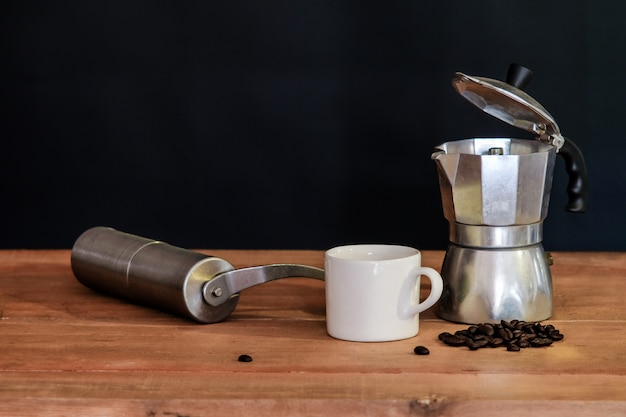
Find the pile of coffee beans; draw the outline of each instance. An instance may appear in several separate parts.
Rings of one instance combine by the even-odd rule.
[[[439,334],[439,340],[450,346],[465,346],[472,350],[489,347],[506,347],[508,351],[519,351],[523,348],[534,347],[543,347],[551,345],[553,342],[562,340],[564,335],[552,325],[544,325],[539,322],[528,322],[517,320],[506,321],[502,320],[499,324],[489,323],[484,323],[470,326],[466,329],[457,331],[453,334],[446,332]]]

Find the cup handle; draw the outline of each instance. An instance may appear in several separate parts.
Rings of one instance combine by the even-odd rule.
[[[429,279],[431,284],[431,289],[427,298],[419,304],[411,304],[411,300],[405,298],[405,307],[403,310],[405,318],[410,318],[426,310],[434,305],[438,301],[442,294],[443,290],[443,282],[442,278],[438,272],[432,268],[428,267],[418,267],[412,270],[413,275],[410,280],[413,287],[416,279],[423,275]],[[413,291],[408,291],[408,294],[413,294]]]

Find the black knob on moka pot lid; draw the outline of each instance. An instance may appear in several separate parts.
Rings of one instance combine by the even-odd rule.
[[[506,79],[506,83],[521,90],[524,90],[526,86],[530,83],[534,74],[530,69],[519,64],[513,63],[509,66]]]
[[[554,146],[558,155],[563,157],[567,174],[569,178],[567,189],[569,200],[565,209],[572,212],[586,212],[588,196],[588,187],[587,172],[583,156],[580,150],[570,139],[563,137],[556,121],[542,105],[522,89],[528,85],[534,74],[531,70],[519,64],[511,64],[507,76],[507,82],[485,77],[472,76],[459,72],[455,73],[452,84],[456,91],[466,99],[484,112],[513,126],[534,133],[540,141],[548,143]]]

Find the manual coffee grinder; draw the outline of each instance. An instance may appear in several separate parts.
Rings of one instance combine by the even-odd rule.
[[[552,279],[549,265],[553,262],[542,246],[543,222],[547,215],[556,155],[563,156],[569,178],[567,211],[585,212],[587,203],[587,176],[583,156],[575,144],[562,136],[555,120],[538,102],[520,89],[531,80],[532,71],[515,64],[510,67],[506,83],[493,79],[456,73],[452,83],[458,93],[485,112],[511,125],[536,134],[536,140],[504,138],[474,138],[442,143],[431,156],[437,165],[444,216],[449,221],[449,246],[444,259],[441,272],[444,282],[444,290],[438,306],[438,315],[445,320],[466,323],[498,322],[505,320],[541,321],[552,316]]]

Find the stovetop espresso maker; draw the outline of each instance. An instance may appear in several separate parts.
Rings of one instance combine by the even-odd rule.
[[[547,215],[556,155],[563,156],[569,179],[567,191],[569,198],[566,211],[585,212],[587,204],[587,173],[582,153],[572,141],[562,136],[555,120],[538,102],[521,90],[530,80],[533,72],[515,63],[509,69],[506,83],[493,79],[456,73],[452,83],[458,93],[485,112],[511,125],[536,134],[536,140],[504,138],[475,138],[442,143],[431,156],[437,165],[444,216],[449,222],[449,246],[444,259],[441,272],[444,282],[444,291],[439,303],[438,314],[442,319],[465,323],[497,322],[504,320],[540,321],[552,316],[552,279],[549,265],[553,262],[542,246],[543,222]]]

